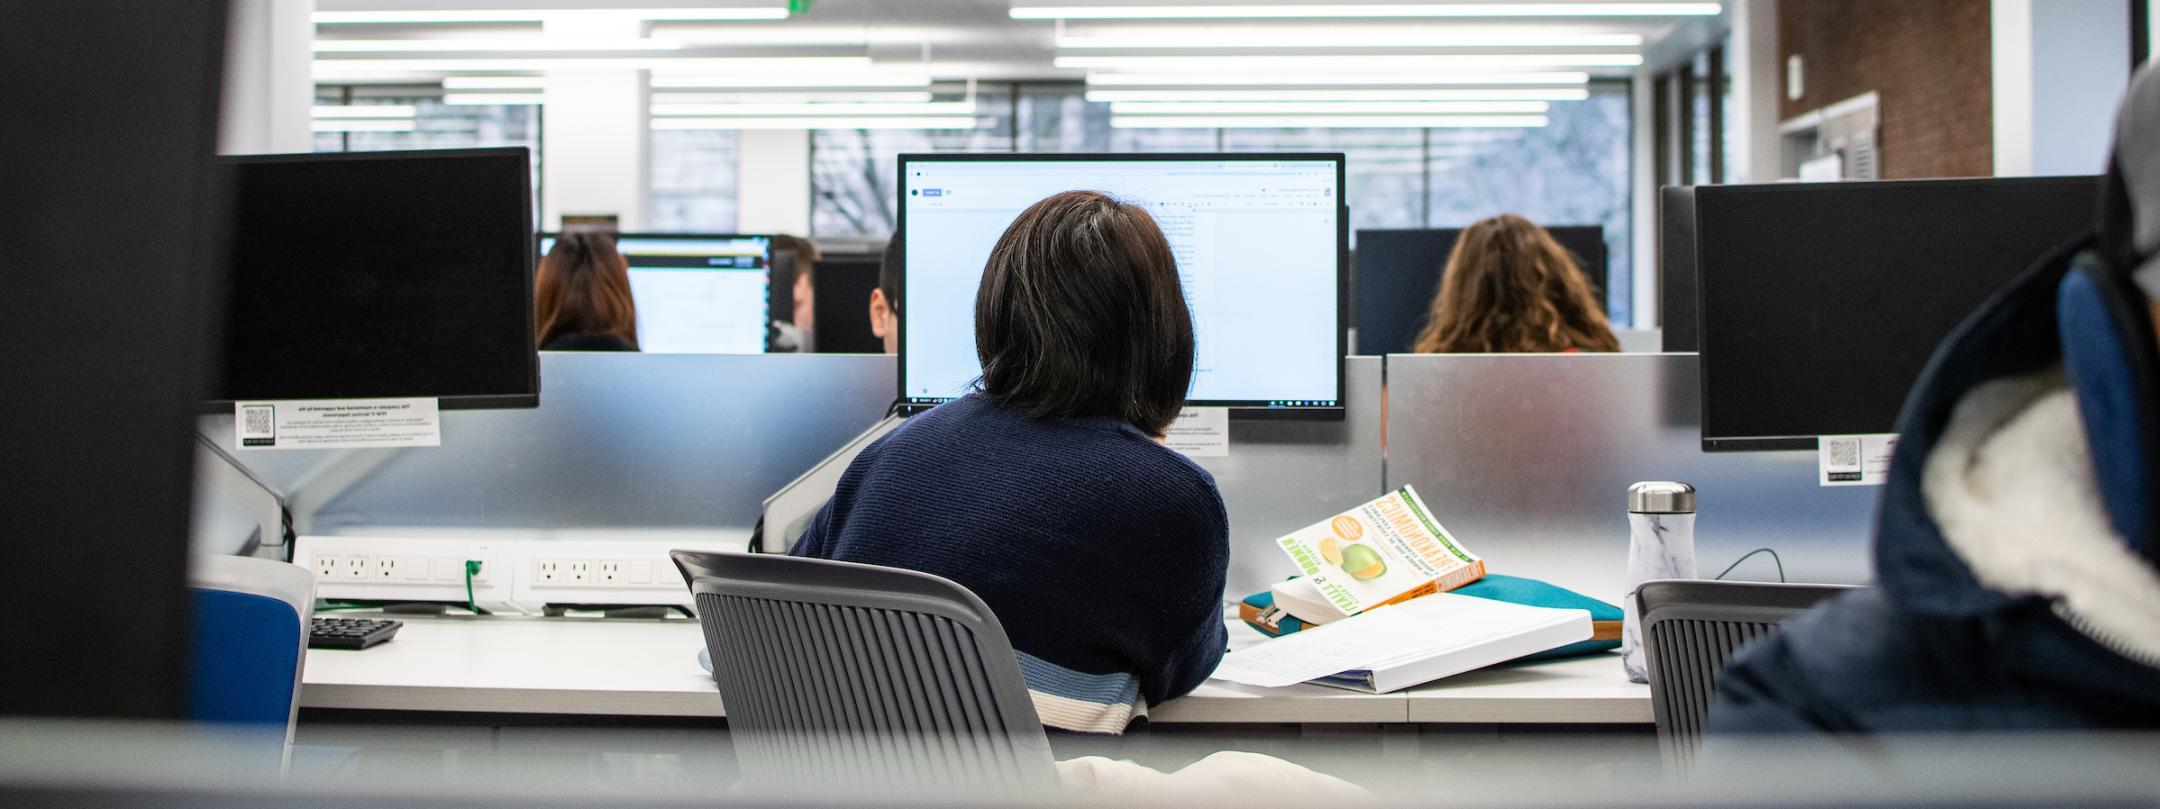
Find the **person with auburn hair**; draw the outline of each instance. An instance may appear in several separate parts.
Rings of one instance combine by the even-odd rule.
[[[638,351],[635,310],[629,282],[627,261],[617,248],[613,232],[597,228],[572,228],[559,235],[547,255],[539,263],[534,289],[538,348],[550,351]]]
[[[1595,291],[1570,254],[1545,229],[1521,217],[1505,213],[1478,222],[1463,230],[1448,260],[1426,325],[1414,344],[1415,353],[1513,353],[1614,352],[1620,349]]]
[[[1228,558],[1226,508],[1210,474],[1160,441],[1183,406],[1195,372],[1195,332],[1171,248],[1155,221],[1142,209],[1094,192],[1066,192],[1038,202],[1019,215],[997,242],[984,267],[975,307],[975,336],[983,373],[977,390],[917,416],[871,445],[846,470],[832,500],[812,519],[792,554],[924,571],[953,580],[983,598],[1009,634],[1042,721],[1055,730],[1120,734],[1152,706],[1192,691],[1215,669],[1227,643],[1221,608]]]

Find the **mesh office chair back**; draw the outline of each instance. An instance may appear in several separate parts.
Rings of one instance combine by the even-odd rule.
[[[1006,635],[987,605],[963,587],[940,577],[909,571],[841,562],[780,556],[675,551],[672,556],[692,590],[746,784],[764,791],[813,790],[815,794],[1013,794],[1055,786],[1056,777],[1048,744]]]
[[[1837,585],[1787,584],[1693,580],[1646,581],[1635,593],[1657,731],[1666,752],[1677,765],[1691,762],[1699,742],[1718,679],[1728,661],[1746,644],[1775,632],[1780,623],[1830,596],[1853,588]]]

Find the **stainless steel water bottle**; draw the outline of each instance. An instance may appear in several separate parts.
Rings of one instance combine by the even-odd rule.
[[[1696,491],[1690,484],[1680,482],[1652,481],[1633,484],[1628,491],[1628,514],[1630,525],[1630,545],[1628,559],[1628,592],[1622,604],[1624,612],[1622,659],[1629,678],[1638,683],[1647,682],[1647,671],[1644,663],[1635,591],[1643,582],[1661,579],[1692,579],[1698,576],[1693,532],[1696,508]]]

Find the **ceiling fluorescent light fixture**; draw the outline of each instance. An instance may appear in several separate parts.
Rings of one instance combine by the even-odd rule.
[[[1302,86],[1412,86],[1425,87],[1455,85],[1493,86],[1584,86],[1590,80],[1586,72],[1554,71],[1550,72],[1352,73],[1335,74],[1259,72],[1237,73],[1091,73],[1085,78],[1088,87],[1174,87],[1197,86],[1293,87]]]
[[[831,117],[857,115],[876,116],[909,115],[917,116],[974,115],[977,105],[972,101],[901,103],[687,103],[653,104],[651,111],[656,118],[671,117],[770,117],[793,116]]]
[[[926,74],[891,73],[859,74],[761,75],[746,74],[730,75],[701,75],[685,73],[655,73],[649,81],[653,89],[708,89],[713,90],[748,89],[920,88],[929,86],[933,80]]]
[[[311,122],[313,132],[414,132],[417,124],[411,119],[399,119],[395,120],[381,119],[370,120],[366,119],[318,119]]]
[[[1074,4],[1048,5],[1015,3],[1009,14],[1016,19],[1045,20],[1164,19],[1314,19],[1343,18],[1586,17],[1714,16],[1722,12],[1720,2],[1466,2],[1462,3],[1331,3],[1147,4]]]
[[[315,53],[358,53],[533,52],[632,51],[670,51],[686,49],[685,42],[649,39],[596,40],[553,38],[528,38],[521,39],[318,39],[312,44]]]
[[[383,105],[319,105],[311,107],[312,118],[345,120],[362,119],[410,119],[415,117],[416,109],[414,105],[387,104]]]
[[[979,120],[972,117],[699,117],[695,118],[656,118],[651,122],[654,130],[792,130],[815,129],[838,130],[883,129],[959,130],[979,128]]]
[[[1278,89],[1087,90],[1086,101],[1101,103],[1138,102],[1290,101],[1533,101],[1562,102],[1587,100],[1589,90],[1578,88],[1463,89],[1442,88],[1384,89]]]
[[[479,90],[493,91],[500,90],[540,90],[545,88],[545,78],[538,76],[452,76],[441,79],[441,85],[445,90],[456,91]]]
[[[1480,31],[1474,29],[1367,31],[1337,29],[1332,31],[1243,31],[1197,28],[1185,30],[1165,30],[1142,34],[1117,34],[1060,36],[1055,39],[1055,47],[1065,50],[1132,49],[1270,48],[1283,49],[1461,47],[1489,48],[1508,47],[1640,47],[1644,38],[1636,34],[1561,33],[1534,31]]]
[[[651,94],[654,104],[734,104],[760,102],[784,103],[843,102],[878,103],[927,103],[935,100],[934,94],[928,91],[892,90],[799,90],[786,89],[777,91],[662,91]]]
[[[1275,115],[1330,114],[1353,115],[1542,114],[1549,112],[1550,104],[1540,101],[1478,102],[1445,102],[1261,101],[1257,102],[1119,102],[1112,105],[1112,115]]]
[[[1114,116],[1110,124],[1115,128],[1533,128],[1546,126],[1549,120],[1544,116],[1192,116]]]
[[[1632,53],[1563,53],[1549,54],[1354,55],[1135,56],[1057,56],[1052,65],[1060,69],[1098,69],[1156,71],[1330,70],[1334,71],[1415,70],[1425,69],[1456,70],[1493,68],[1594,67],[1633,67],[1642,64],[1642,56]]]
[[[479,9],[343,10],[319,10],[313,13],[313,22],[320,25],[353,24],[446,24],[469,23],[521,23],[542,22],[549,15],[575,9]],[[768,4],[726,7],[707,7],[596,9],[649,21],[704,21],[783,20],[789,17],[788,3],[776,2]]]
[[[647,57],[562,58],[500,57],[416,59],[318,59],[313,63],[317,75],[380,72],[594,70],[638,70],[664,67],[719,72],[811,71],[825,69],[860,69],[871,65],[869,57],[859,56],[698,58]]]
[[[491,92],[461,93],[453,92],[443,94],[442,100],[445,105],[468,106],[536,106],[544,104],[544,94],[539,92]]]

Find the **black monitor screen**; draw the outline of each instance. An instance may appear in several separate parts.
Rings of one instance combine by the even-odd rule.
[[[235,186],[230,246],[233,270],[223,400],[438,397],[442,407],[535,407],[539,388],[533,325],[532,202],[529,155],[524,148],[246,157],[229,159]]]
[[[817,353],[853,353],[880,354],[884,352],[884,340],[873,332],[869,319],[870,293],[878,288],[880,261],[876,258],[862,259],[822,259],[815,262],[812,277],[814,320],[813,347]]]
[[[2093,229],[2099,178],[2064,177],[1701,187],[1695,191],[1704,449],[1813,449],[1816,436],[1890,433],[1907,392],[1939,342],[1991,294],[2056,247]]]
[[[1352,313],[1356,334],[1355,352],[1364,356],[1411,352],[1418,333],[1425,327],[1446,264],[1462,229],[1358,230],[1352,269],[1354,296]],[[1602,300],[1607,284],[1607,251],[1601,226],[1548,226],[1555,240],[1572,253]]]

